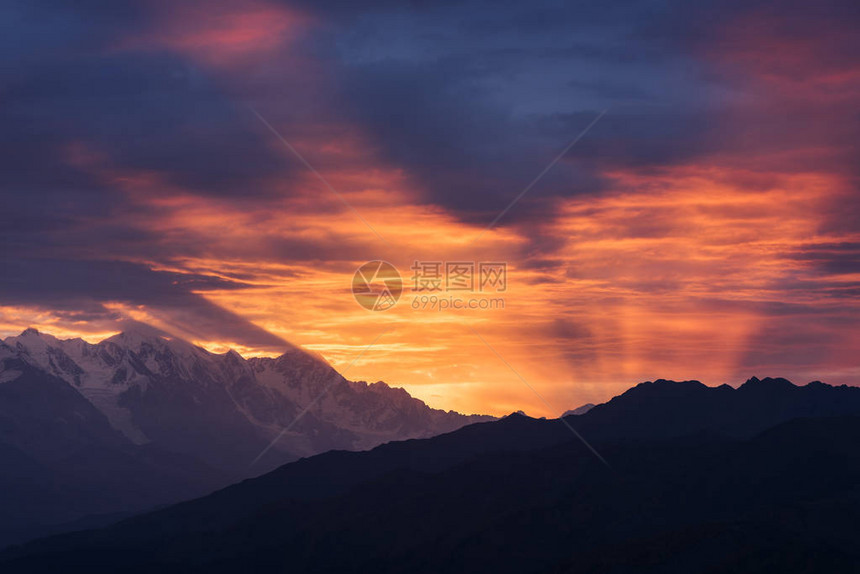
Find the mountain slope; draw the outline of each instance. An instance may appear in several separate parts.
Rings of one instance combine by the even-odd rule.
[[[401,389],[348,381],[320,358],[292,348],[279,358],[246,360],[233,351],[217,355],[143,325],[91,345],[81,339],[61,340],[33,329],[0,342],[0,464],[4,470],[0,483],[0,546],[92,514],[130,513],[196,496],[301,457],[333,449],[364,449],[395,439],[430,436],[490,417],[473,417],[431,409]],[[254,465],[255,459],[287,426],[290,430]]]
[[[341,458],[325,471],[326,464],[309,459],[202,499],[130,520],[104,530],[52,538],[8,551],[0,557],[0,566],[7,572],[40,572],[74,564],[82,571],[172,572],[291,571],[338,572],[667,572],[713,571],[764,572],[848,571],[860,561],[855,541],[860,504],[860,417],[797,419],[745,440],[703,436],[596,444],[613,466],[605,467],[558,422],[511,417],[499,422],[472,426],[441,437],[382,446],[369,453],[330,453],[314,459]],[[361,467],[378,469],[352,482],[294,491],[304,478],[344,476]],[[401,462],[379,470],[381,459]],[[321,464],[310,473],[300,465]]]
[[[379,564],[400,572],[402,568],[448,570],[442,558],[468,568],[482,568],[488,552],[499,571],[537,571],[541,568],[576,568],[587,550],[596,572],[607,556],[641,558],[640,545],[649,537],[680,554],[713,535],[731,540],[739,534],[756,539],[762,524],[772,529],[767,508],[755,506],[766,515],[747,516],[733,495],[755,507],[754,495],[767,498],[774,491],[798,503],[799,490],[781,491],[785,475],[805,477],[820,467],[828,470],[814,475],[807,486],[790,482],[813,499],[828,479],[837,502],[852,510],[856,442],[850,442],[856,419],[832,419],[839,415],[860,415],[860,389],[813,383],[800,388],[783,379],[752,379],[737,389],[726,386],[711,388],[694,381],[644,383],[584,414],[566,417],[613,466],[608,470],[557,420],[536,420],[520,415],[473,425],[429,439],[390,442],[367,452],[334,451],[297,461],[201,498],[128,520],[108,529],[47,539],[7,553],[10,567],[46,569],[55,564],[49,554],[96,571],[133,570],[130,558],[142,570],[232,570],[246,560],[262,571],[281,566],[285,554],[307,569],[360,570]],[[371,393],[380,386],[342,381],[308,355],[242,362],[231,354],[215,356],[214,365],[255,376],[235,376],[254,393],[256,389],[302,400],[319,389],[337,389],[318,413],[345,412],[355,397],[378,401]],[[616,503],[628,494],[605,491],[607,483],[621,489],[647,487],[642,496],[658,506],[624,514]],[[529,557],[527,568],[498,541],[523,536],[552,559]],[[831,417],[817,427],[791,423],[793,436],[756,434],[804,416]],[[788,532],[779,534],[777,546],[811,551]],[[143,347],[130,358],[151,365],[160,359]],[[768,480],[763,490],[745,474],[749,464],[758,465],[756,480]],[[574,531],[590,544],[581,547],[558,535]],[[344,421],[343,431],[363,424],[361,415]],[[378,416],[380,433],[398,420]],[[678,492],[664,489],[651,478],[660,476]],[[7,358],[7,370],[28,368]],[[756,554],[745,541],[736,552]],[[329,543],[339,544],[345,550],[332,555]],[[602,523],[597,515],[609,509],[609,523]],[[309,392],[297,382],[307,372]],[[590,528],[597,528],[602,537],[588,538]],[[829,499],[817,499],[822,508],[831,508]],[[559,515],[558,504],[574,512]],[[619,571],[637,568],[618,562]],[[828,541],[839,538],[825,528]],[[787,447],[791,440],[799,441],[797,449]],[[575,553],[574,566],[564,560]]]
[[[15,358],[6,357],[4,373],[17,372],[15,378],[0,384],[0,502],[4,510],[0,516],[0,542],[13,542],[51,530],[51,526],[75,520],[87,515],[120,512],[139,512],[160,504],[170,503],[206,493],[230,480],[230,476],[196,460],[176,455],[149,445],[135,445],[113,427],[102,413],[64,381]]]
[[[5,340],[0,371],[0,380],[9,382],[20,376],[20,364],[66,382],[70,393],[82,397],[131,443],[160,445],[168,450],[190,455],[239,476],[248,476],[250,463],[286,426],[291,428],[274,446],[268,458],[253,470],[257,472],[297,458],[333,449],[365,449],[390,440],[431,436],[491,417],[468,416],[431,409],[401,389],[393,389],[381,382],[370,385],[348,381],[320,358],[294,347],[276,359],[258,358],[246,360],[233,350],[219,356],[143,325],[92,345],[80,339],[60,340],[32,329]]]
[[[561,417],[565,417],[573,415],[581,415],[585,414],[597,405],[590,403],[586,403],[574,409],[569,410],[563,413]]]

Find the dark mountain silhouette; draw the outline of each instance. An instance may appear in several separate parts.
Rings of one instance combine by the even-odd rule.
[[[227,474],[193,459],[147,445],[133,445],[110,425],[106,417],[64,381],[18,360],[6,360],[7,371],[13,369],[21,373],[16,379],[0,384],[0,502],[3,510],[0,520],[0,542],[19,540],[53,530],[58,525],[76,520],[88,515],[110,514],[120,510],[129,513],[201,495],[223,485],[230,478]]]
[[[0,558],[0,569],[9,572],[46,572],[73,566],[87,572],[231,572],[235,571],[372,572],[840,572],[857,571],[860,555],[855,543],[860,515],[860,389],[815,383],[799,388],[782,379],[752,379],[738,389],[661,381],[642,384],[585,414],[567,418],[610,463],[604,466],[559,420],[535,420],[518,414],[432,438],[390,443],[366,452],[330,452],[296,462],[202,498],[130,519],[107,528],[53,537],[8,550]]]
[[[333,449],[366,449],[394,439],[430,436],[493,417],[470,416],[432,409],[403,390],[380,383],[349,382],[318,356],[293,347],[277,358],[244,359],[237,353],[215,354],[149,327],[139,326],[93,345],[80,339],[61,340],[31,328],[0,343],[0,546],[76,526],[106,524],[115,514],[126,515],[193,498],[305,456]],[[290,428],[264,455],[256,459],[285,428]]]
[[[753,377],[737,388],[726,385],[709,387],[697,381],[678,382],[665,380],[641,383],[604,404],[595,406],[584,415],[575,417],[576,428],[588,436],[601,439],[668,438],[699,432],[703,432],[739,438],[748,437],[782,422],[800,417],[834,416],[860,413],[860,388],[848,386],[833,387],[817,381],[799,387],[784,378],[759,378]]]
[[[586,413],[597,405],[593,403],[586,403],[574,409],[569,410],[563,413],[562,416],[563,417],[574,415],[581,415]]]

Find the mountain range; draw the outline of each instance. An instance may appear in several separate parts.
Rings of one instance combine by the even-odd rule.
[[[63,528],[62,524],[104,514],[105,519],[197,496],[297,459],[334,449],[364,450],[389,441],[432,436],[493,417],[465,415],[433,409],[404,391],[381,382],[370,384],[347,380],[319,356],[295,347],[276,358],[244,358],[234,351],[218,355],[145,325],[140,325],[92,345],[81,339],[62,340],[31,328],[0,342],[0,464],[4,470],[0,479],[0,544]]]
[[[49,572],[60,568],[91,572],[284,572],[612,572],[854,572],[860,563],[856,540],[860,530],[860,388],[815,382],[799,387],[781,378],[752,378],[738,388],[661,380],[643,383],[583,414],[548,421],[514,414],[497,421],[476,423],[432,438],[390,442],[365,452],[332,451],[287,464],[273,471],[194,500],[121,521],[109,527],[56,536],[11,548],[0,555],[3,572]]]

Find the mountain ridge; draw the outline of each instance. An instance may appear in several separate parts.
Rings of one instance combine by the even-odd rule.
[[[137,327],[89,344],[80,338],[63,340],[31,328],[2,341],[8,359],[10,354],[67,382],[107,417],[113,426],[137,445],[157,441],[162,430],[144,418],[145,395],[159,392],[175,394],[176,388],[193,387],[194,396],[184,398],[191,402],[201,400],[201,395],[227,394],[218,399],[218,408],[226,410],[232,407],[260,437],[260,450],[308,407],[295,429],[309,431],[283,437],[274,448],[293,457],[314,454],[330,448],[369,448],[383,441],[424,436],[453,429],[460,425],[492,418],[432,409],[403,390],[381,382],[370,384],[347,380],[318,355],[293,346],[276,358],[245,358],[233,349],[219,355],[148,326]],[[3,381],[14,377],[14,369],[3,369],[0,375]],[[168,379],[173,388],[163,388]],[[246,453],[246,463],[255,456]],[[161,400],[160,408],[170,407]]]
[[[671,438],[590,439],[613,465],[604,467],[558,420],[542,420],[515,414],[496,421],[471,425],[436,437],[385,444],[366,452],[334,451],[286,465],[266,475],[228,487],[209,496],[121,522],[110,528],[55,537],[3,552],[0,563],[11,572],[47,572],[61,564],[75,564],[92,572],[131,568],[181,572],[190,569],[229,572],[241,567],[276,572],[289,566],[297,570],[363,572],[372,564],[378,572],[473,572],[479,563],[483,569],[501,572],[690,572],[716,564],[726,571],[765,572],[775,563],[784,572],[803,572],[811,563],[836,572],[860,558],[853,544],[851,516],[860,510],[860,500],[853,494],[860,472],[856,446],[860,431],[860,409],[854,415],[790,419],[743,438],[683,433]],[[691,568],[690,551],[703,557]]]
[[[0,467],[15,465],[32,469],[32,477],[9,474],[0,486],[0,506],[8,510],[0,519],[0,544],[22,540],[14,532],[50,532],[54,524],[71,523],[92,514],[130,513],[198,496],[297,459],[333,449],[362,450],[393,440],[436,435],[473,422],[492,418],[434,410],[402,389],[347,380],[318,356],[291,346],[278,358],[244,358],[234,350],[218,355],[144,325],[91,344],[79,338],[63,340],[32,328],[0,341],[0,462]]]
[[[640,383],[608,401],[594,407],[584,414],[572,417],[573,423],[580,432],[604,439],[639,437],[654,438],[676,436],[682,432],[705,432],[734,437],[748,436],[786,420],[809,416],[836,416],[860,412],[860,387],[846,385],[834,386],[817,381],[801,386],[795,385],[787,379],[766,377],[762,379],[752,377],[737,387],[724,384],[712,387],[695,380],[677,381],[662,379]]]

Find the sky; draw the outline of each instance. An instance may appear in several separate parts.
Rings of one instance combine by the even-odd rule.
[[[137,321],[151,324],[220,353],[234,347],[246,356],[276,356],[292,343],[320,354],[349,378],[402,386],[434,407],[500,415],[517,410],[550,417],[587,402],[602,402],[638,382],[663,378],[735,385],[754,375],[843,384],[860,383],[860,161],[860,4],[851,1],[771,2],[390,2],[270,1],[12,2],[0,4],[0,337],[32,326],[59,336],[97,341]],[[393,308],[368,311],[352,294],[355,269],[376,260],[389,262],[402,276],[402,293]],[[474,290],[436,289],[425,270],[472,263]],[[505,281],[479,289],[481,263],[504,264]]]

